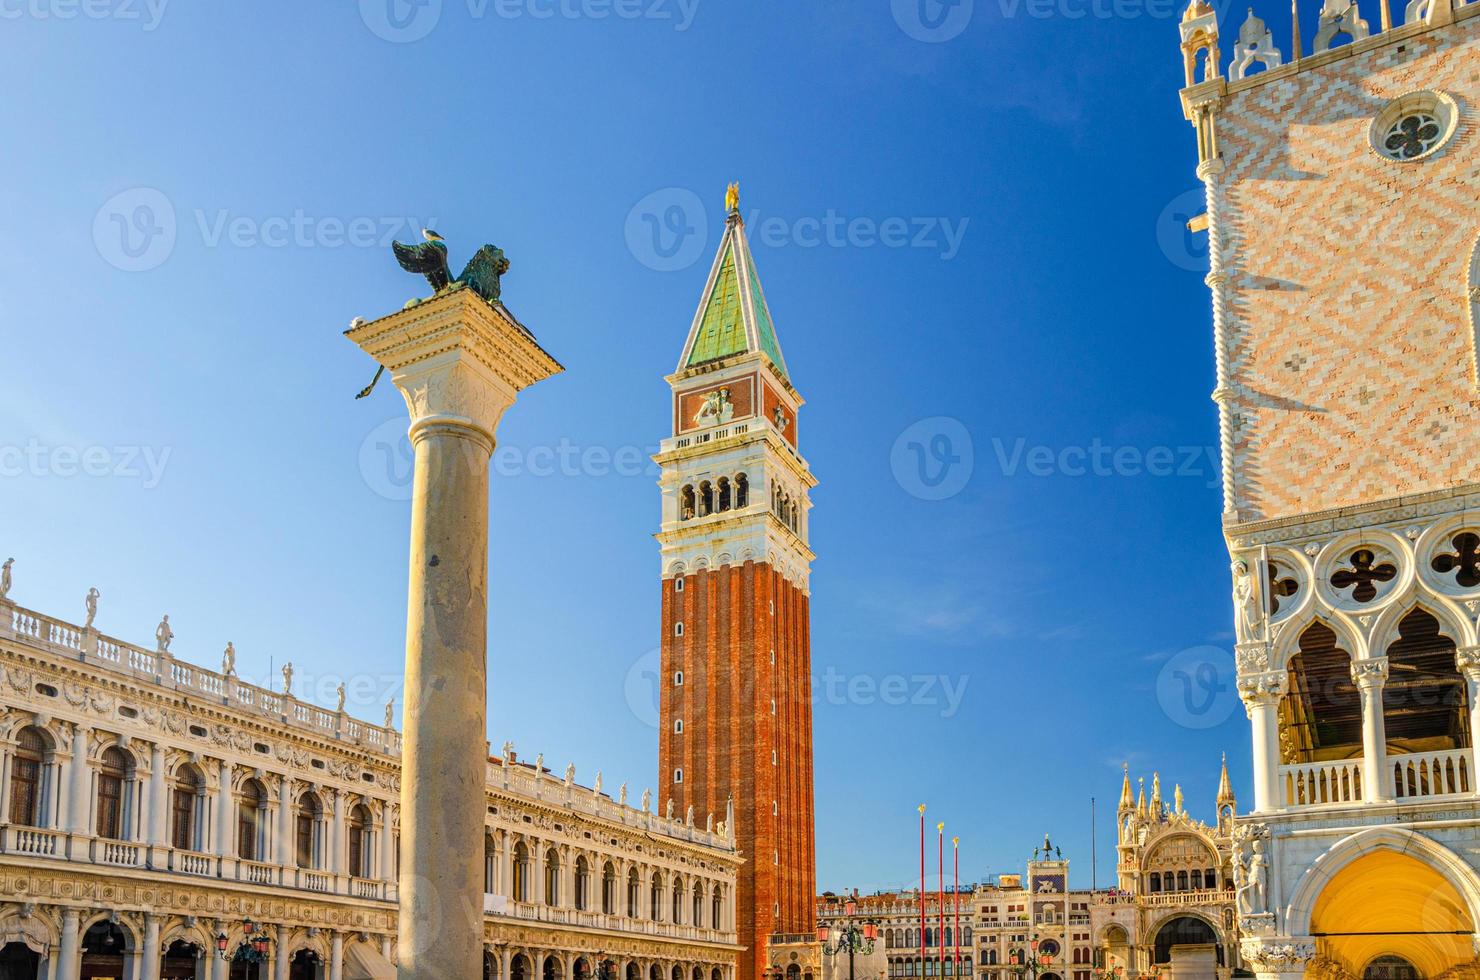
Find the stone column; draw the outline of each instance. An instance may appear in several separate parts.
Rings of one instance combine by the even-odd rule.
[[[289,967],[291,955],[283,944],[288,938],[290,931],[286,926],[279,926],[276,931],[276,940],[273,944],[275,959],[273,963],[272,976],[273,980],[287,980],[289,973]]]
[[[228,761],[220,759],[218,769],[218,783],[215,796],[216,838],[215,853],[223,858],[234,854],[232,836],[233,814],[231,784],[231,767]]]
[[[414,460],[402,760],[402,829],[408,844],[400,892],[398,966],[400,980],[440,980],[481,975],[482,925],[482,840],[485,811],[486,670],[489,461],[499,420],[521,390],[563,369],[505,309],[483,299],[472,288],[456,288],[378,320],[353,325],[346,335],[387,369],[408,405]]]
[[[142,980],[159,980],[161,973],[160,924],[158,915],[145,913],[145,932],[142,953]]]
[[[382,805],[382,817],[379,844],[380,878],[389,883],[394,884],[396,880],[395,847],[395,835],[393,829],[394,805],[387,801]]]
[[[91,800],[91,769],[88,760],[92,731],[91,725],[79,724],[74,734],[71,753],[68,807],[65,826],[71,833],[85,835],[90,829],[89,811]]]
[[[1466,680],[1467,687],[1471,743],[1469,747],[1470,757],[1471,773],[1475,772],[1474,766],[1476,758],[1476,741],[1480,739],[1480,646],[1470,646],[1457,649],[1456,664]]]
[[[275,820],[274,841],[271,850],[271,860],[282,867],[292,867],[295,863],[294,847],[291,824],[292,814],[292,781],[290,777],[282,776],[279,786],[279,798]]]
[[[336,875],[346,874],[346,851],[345,792],[333,789],[333,808],[327,869]]]
[[[528,894],[531,903],[538,906],[543,906],[547,899],[545,887],[545,849],[542,843],[537,843],[530,846],[530,872],[532,879],[529,884]]]
[[[147,819],[149,843],[159,846],[165,845],[167,840],[167,818],[169,810],[165,784],[165,756],[163,746],[157,742],[152,745],[150,757],[151,770],[149,784]]]
[[[1363,755],[1362,763],[1363,798],[1366,803],[1380,802],[1392,798],[1386,755],[1385,720],[1383,710],[1383,692],[1389,669],[1388,657],[1354,661],[1351,665],[1351,675],[1361,694]]]
[[[1315,943],[1308,938],[1271,936],[1262,938],[1245,938],[1241,943],[1241,953],[1245,966],[1252,970],[1258,980],[1303,980],[1306,966],[1315,955]]]
[[[62,927],[59,947],[56,976],[57,980],[76,980],[80,973],[80,913],[78,909],[66,908],[62,914]]]
[[[1283,670],[1242,676],[1238,679],[1239,691],[1252,724],[1255,804],[1253,812],[1266,813],[1283,807],[1279,781],[1280,754],[1278,726],[1278,704],[1287,687],[1289,677]]]
[[[330,961],[328,965],[328,980],[343,980],[344,941],[342,932],[334,932],[331,939]]]

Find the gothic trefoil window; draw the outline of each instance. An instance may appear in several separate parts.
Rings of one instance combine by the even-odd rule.
[[[1456,583],[1465,588],[1472,588],[1480,584],[1480,535],[1466,531],[1455,536],[1451,541],[1452,548],[1450,552],[1437,554],[1430,564],[1435,571],[1445,575],[1454,571]]]
[[[1436,146],[1442,135],[1442,127],[1433,116],[1423,112],[1415,112],[1402,117],[1389,128],[1384,140],[1384,148],[1396,159],[1413,159],[1427,152]]]
[[[1277,613],[1281,607],[1280,599],[1293,596],[1298,590],[1298,584],[1296,580],[1290,577],[1281,575],[1280,567],[1275,562],[1269,562],[1267,566],[1268,584],[1268,611],[1271,616]]]
[[[1334,573],[1331,577],[1331,585],[1340,591],[1351,587],[1352,599],[1363,604],[1372,601],[1378,595],[1378,584],[1392,581],[1397,576],[1397,569],[1392,563],[1379,561],[1373,551],[1366,549],[1359,549],[1350,556],[1349,566]]]

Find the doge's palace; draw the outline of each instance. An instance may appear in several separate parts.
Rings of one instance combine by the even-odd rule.
[[[293,696],[289,669],[281,694],[243,682],[229,650],[219,671],[174,658],[167,621],[153,650],[107,636],[93,625],[99,596],[89,592],[86,622],[80,626],[15,605],[9,562],[0,579],[0,977],[4,980],[349,980],[395,976],[400,781],[398,732],[389,724],[371,723],[317,706]],[[612,798],[596,772],[590,786],[577,784],[573,764],[560,773],[520,760],[511,745],[487,762],[483,914],[484,976],[501,980],[733,980],[736,959],[735,884],[739,864],[730,815],[659,812],[645,791],[639,808],[628,804],[625,785]]]

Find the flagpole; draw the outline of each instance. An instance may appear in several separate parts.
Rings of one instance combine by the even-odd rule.
[[[925,817],[926,805],[922,803],[919,807],[920,821],[920,930],[919,934],[920,956],[920,976],[924,977],[926,960],[925,949],[926,914],[925,903]]]
[[[953,837],[953,898],[954,912],[953,975],[959,977],[961,964],[960,947],[961,930],[960,923],[959,880],[959,837]]]
[[[940,822],[938,826],[938,921],[937,944],[939,950],[938,959],[938,978],[943,978],[945,974],[944,968],[945,962],[944,930],[945,920],[944,893],[943,854],[943,837],[944,823]]]

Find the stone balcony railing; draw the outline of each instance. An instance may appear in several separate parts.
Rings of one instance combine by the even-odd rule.
[[[511,761],[507,763],[495,758],[488,763],[486,773],[487,785],[528,799],[539,800],[575,813],[612,821],[674,839],[734,852],[735,846],[730,828],[725,825],[726,814],[695,814],[695,825],[688,825],[686,814],[671,817],[649,810],[641,810],[612,799],[605,793],[573,783],[567,785],[564,780],[532,765]]]
[[[512,901],[503,896],[488,894],[485,898],[484,912],[486,916],[560,926],[635,934],[682,941],[727,944],[734,941],[726,932],[705,927],[571,908]]]
[[[379,726],[244,682],[237,675],[230,676],[154,651],[0,600],[0,637],[13,636],[83,663],[95,664],[144,682],[213,700],[242,711],[270,717],[279,724],[348,742],[360,748],[392,756],[399,755],[401,743],[397,730]]]
[[[394,901],[397,887],[391,882],[361,878],[322,870],[286,866],[133,841],[123,841],[73,834],[60,830],[0,824],[0,854],[52,859],[77,864],[148,871],[241,883],[246,885],[304,890],[325,894],[386,901]]]
[[[1278,774],[1282,805],[1288,810],[1345,805],[1368,805],[1374,802],[1408,802],[1474,796],[1476,792],[1473,749],[1466,747],[1423,753],[1386,755],[1382,771],[1387,783],[1372,800],[1364,790],[1363,775],[1364,760],[1360,758],[1280,765]]]

